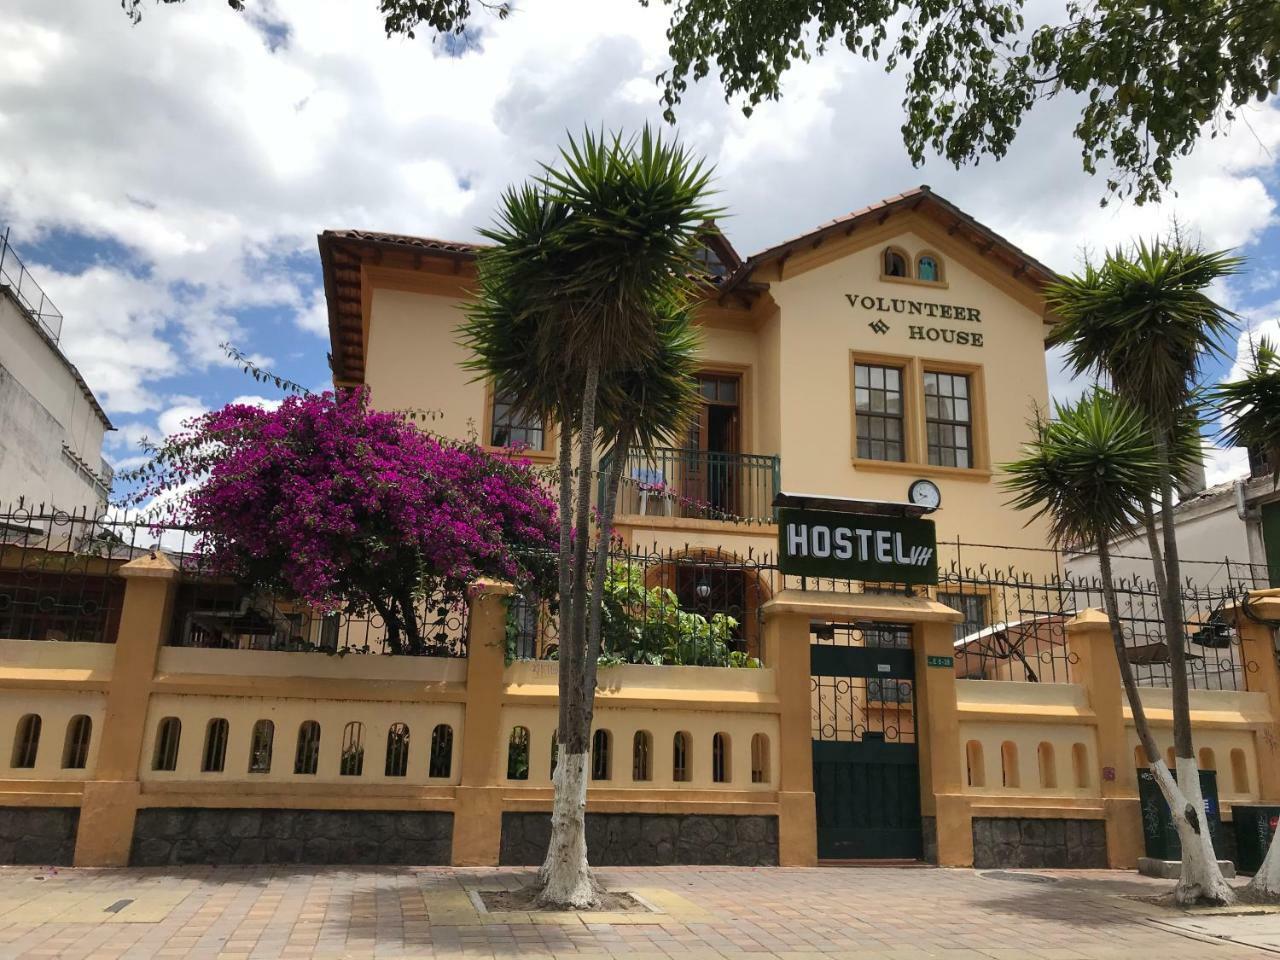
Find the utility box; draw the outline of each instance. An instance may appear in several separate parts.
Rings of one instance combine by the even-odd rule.
[[[1237,843],[1236,865],[1240,873],[1255,874],[1260,867],[1277,829],[1277,823],[1280,818],[1280,805],[1267,805],[1232,804],[1233,820]]]
[[[1164,861],[1181,861],[1181,845],[1168,805],[1150,768],[1140,768],[1138,772],[1139,796],[1143,827],[1145,853],[1148,858]],[[1211,839],[1215,853],[1221,849],[1221,822],[1215,771],[1202,769],[1199,773],[1201,790]]]

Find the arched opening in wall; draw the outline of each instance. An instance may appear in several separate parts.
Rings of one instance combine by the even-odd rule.
[[[14,768],[34,768],[37,756],[42,723],[40,716],[35,714],[26,714],[20,718],[15,731],[15,736],[10,765]]]
[[[984,751],[981,742],[977,740],[969,740],[966,744],[967,783],[970,787],[979,788],[984,788],[986,784]]]
[[[895,247],[889,247],[882,252],[882,272],[884,276],[899,278],[910,278],[909,260],[905,252]]]
[[[152,769],[156,771],[172,771],[176,769],[181,733],[181,723],[179,719],[174,717],[166,717],[161,720],[158,727],[154,749]]]
[[[681,731],[674,734],[673,741],[673,759],[672,778],[674,782],[691,782],[692,738],[688,732]]]
[[[387,737],[386,753],[384,775],[388,777],[403,777],[407,775],[409,755],[410,731],[408,726],[403,723],[395,723],[389,727]]]
[[[226,749],[229,736],[229,722],[223,718],[213,718],[207,722],[201,765],[201,772],[224,772]]]
[[[313,775],[317,773],[321,730],[320,725],[315,721],[304,721],[299,728],[294,770],[295,774]]]
[[[633,739],[633,770],[632,777],[633,781],[642,782],[652,780],[652,735],[647,731],[640,730],[635,733]]]
[[[1004,741],[1001,746],[1002,785],[1007,788],[1020,788],[1020,775],[1018,767],[1017,745],[1011,741]]]
[[[64,744],[62,763],[63,769],[84,769],[87,764],[87,760],[92,731],[92,722],[90,717],[86,715],[75,715],[68,724]]]
[[[1250,792],[1250,781],[1246,757],[1244,750],[1239,748],[1233,748],[1230,753],[1233,793],[1242,794]]]
[[[1216,759],[1214,750],[1209,747],[1202,747],[1199,752],[1198,763],[1199,769],[1206,770],[1216,771]]]
[[[441,723],[435,726],[432,730],[428,774],[429,778],[446,778],[450,776],[453,739],[453,732],[450,725]]]
[[[770,783],[769,763],[770,759],[769,742],[768,737],[762,733],[757,733],[752,736],[751,747],[751,779],[753,783]]]
[[[265,774],[270,772],[272,764],[274,733],[274,722],[268,719],[261,719],[256,721],[252,730],[249,754],[248,773],[254,773]]]
[[[713,782],[720,783],[730,782],[732,773],[731,766],[731,746],[729,734],[722,732],[717,732],[712,738],[712,766]]]
[[[551,738],[551,744],[549,770],[549,778],[554,778],[556,769],[558,762],[558,753],[559,749],[558,738],[558,729],[552,731]]]
[[[529,776],[529,731],[527,727],[518,725],[513,727],[509,738],[507,764],[507,780],[527,780]]]
[[[591,780],[607,781],[611,779],[611,736],[609,731],[604,729],[597,729],[593,735],[591,749]]]
[[[1058,785],[1055,753],[1053,745],[1048,742],[1041,742],[1037,748],[1037,753],[1040,785],[1042,789],[1054,789]]]
[[[357,721],[347,722],[344,728],[340,759],[339,772],[341,776],[362,776],[364,755],[363,734],[363,724]]]
[[[1072,757],[1073,779],[1075,788],[1088,788],[1091,784],[1089,769],[1088,752],[1086,744],[1077,742],[1072,746]]]
[[[710,623],[718,613],[732,619],[725,638],[730,652],[758,659],[762,659],[760,606],[772,596],[772,591],[752,563],[720,549],[702,548],[685,551],[663,563],[653,565],[645,574],[645,589],[660,587],[673,591],[681,611],[702,616]],[[694,642],[679,650],[682,660],[689,665],[724,665],[710,642]]]

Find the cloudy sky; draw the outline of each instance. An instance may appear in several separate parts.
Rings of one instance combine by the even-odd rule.
[[[506,22],[484,21],[476,42],[465,46],[384,37],[374,0],[249,0],[246,16],[230,11],[223,0],[190,0],[177,7],[145,5],[143,23],[133,27],[114,0],[6,0],[0,32],[0,223],[65,317],[62,342],[118,426],[107,452],[118,466],[135,462],[139,437],[158,437],[194,413],[264,390],[229,364],[217,346],[227,340],[281,374],[315,387],[327,383],[327,337],[314,236],[324,228],[360,227],[467,240],[488,221],[498,192],[552,157],[566,130],[594,127],[631,129],[661,116],[653,77],[665,67],[665,6],[641,7],[637,0],[526,0]],[[759,108],[748,120],[708,82],[692,89],[680,113],[680,135],[715,164],[731,240],[745,254],[916,184],[925,183],[1058,270],[1071,270],[1083,251],[1163,229],[1175,215],[1213,247],[1239,247],[1249,258],[1248,272],[1220,293],[1254,328],[1280,328],[1280,228],[1277,223],[1280,104],[1258,105],[1226,136],[1207,142],[1177,167],[1178,195],[1160,206],[1099,205],[1103,183],[1080,172],[1072,103],[1053,103],[1027,120],[1008,158],[956,171],[940,160],[913,169],[901,145],[901,80],[838,52],[790,73],[782,102]],[[1210,459],[1211,482],[1242,470],[1240,452],[1219,451]]]

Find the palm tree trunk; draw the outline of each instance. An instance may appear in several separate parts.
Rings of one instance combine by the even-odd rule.
[[[586,635],[587,571],[592,463],[594,449],[596,404],[600,367],[599,359],[592,359],[586,369],[579,436],[579,461],[570,591],[572,602],[567,628],[562,610],[559,682],[562,721],[558,731],[559,755],[553,778],[554,791],[551,835],[546,858],[539,872],[541,887],[537,900],[542,905],[566,909],[583,909],[595,904],[599,892],[588,864],[585,831],[585,814],[591,714],[594,689],[586,689],[585,639]]]
[[[1175,814],[1183,849],[1182,869],[1177,890],[1178,901],[1183,903],[1204,902],[1217,903],[1234,902],[1234,893],[1221,874],[1205,817],[1205,810],[1193,740],[1190,711],[1184,618],[1182,606],[1180,565],[1173,506],[1173,482],[1170,452],[1170,428],[1160,427],[1155,432],[1155,447],[1161,466],[1161,526],[1165,581],[1162,596],[1163,617],[1169,654],[1174,748],[1177,782],[1186,801],[1185,814],[1180,820]],[[1190,829],[1184,833],[1183,820]]]
[[[630,439],[633,429],[630,422],[624,422],[613,445],[609,473],[606,479],[604,500],[599,506],[599,527],[597,536],[595,564],[592,575],[590,606],[591,610],[585,662],[586,674],[585,687],[591,690],[595,688],[601,644],[601,636],[604,584],[607,573],[618,489],[630,447]]]
[[[1166,580],[1164,568],[1164,559],[1156,526],[1153,504],[1149,498],[1143,501],[1143,520],[1149,553],[1153,563],[1154,578],[1159,596],[1163,598],[1166,591]]]
[[[572,436],[570,410],[567,402],[561,402],[560,409],[559,465],[559,533],[557,619],[560,643],[566,641],[572,618],[573,601],[572,596]],[[556,736],[559,740],[559,732],[567,728],[568,699],[560,696],[558,706],[558,722]]]
[[[1205,903],[1227,904],[1235,901],[1235,893],[1221,875],[1203,816],[1204,806],[1197,789],[1195,798],[1190,797],[1175,781],[1161,755],[1150,726],[1127,654],[1127,648],[1121,627],[1112,573],[1108,542],[1103,538],[1098,545],[1104,602],[1123,685],[1130,707],[1136,731],[1147,758],[1148,764],[1168,805],[1178,833],[1183,853],[1181,877],[1175,890],[1175,899],[1182,904]]]

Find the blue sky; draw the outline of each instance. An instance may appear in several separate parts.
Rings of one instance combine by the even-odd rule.
[[[643,9],[636,0],[530,0],[505,22],[491,21],[465,43],[385,38],[373,0],[251,0],[245,16],[230,11],[223,0],[189,0],[180,6],[144,6],[142,23],[134,28],[115,4],[101,0],[9,0],[0,31],[0,222],[11,226],[13,244],[66,317],[62,342],[119,427],[107,449],[116,464],[136,463],[138,439],[175,429],[182,418],[239,397],[276,395],[231,366],[216,345],[226,339],[282,375],[317,388],[328,383],[327,338],[314,235],[325,228],[362,227],[468,240],[487,221],[499,191],[551,158],[565,131],[586,125],[633,129],[661,115],[653,78],[665,65],[664,5]],[[1177,194],[1159,206],[1099,205],[1103,181],[1083,175],[1070,133],[1076,104],[1053,103],[1029,117],[1007,159],[957,171],[937,160],[913,169],[900,143],[901,81],[839,52],[797,69],[787,78],[782,102],[758,108],[749,120],[708,82],[693,89],[680,113],[680,135],[716,165],[730,239],[746,254],[855,208],[923,182],[1057,269],[1071,270],[1080,254],[1165,228],[1175,215],[1210,247],[1239,247],[1250,260],[1247,274],[1218,291],[1257,330],[1280,330],[1280,229],[1276,215],[1280,110],[1275,101],[1249,109],[1246,120],[1176,164]],[[1210,478],[1222,480],[1243,467],[1240,453],[1218,451],[1210,457]],[[1054,390],[1068,396],[1075,387],[1054,370]],[[1211,376],[1227,375],[1229,358],[1213,363]]]

